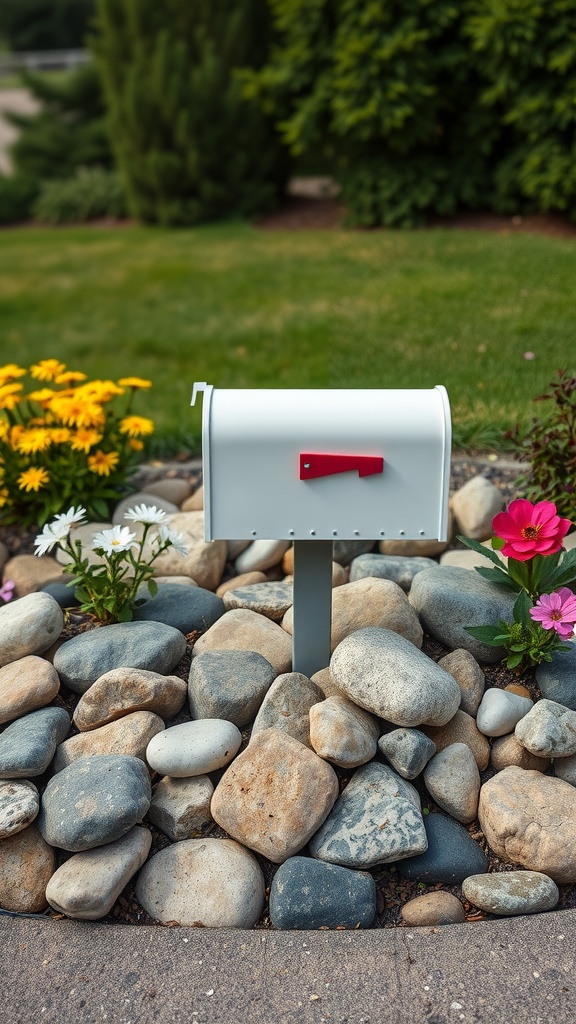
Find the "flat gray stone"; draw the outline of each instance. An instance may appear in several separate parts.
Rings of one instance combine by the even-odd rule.
[[[466,829],[451,818],[439,813],[432,813],[424,816],[424,824],[428,841],[428,848],[423,854],[398,861],[397,870],[402,878],[430,885],[441,883],[449,885],[458,885],[470,875],[485,873],[488,869],[488,857]]]
[[[222,718],[233,723],[241,729],[254,719],[263,700],[276,675],[275,670],[267,659],[254,651],[216,650],[203,653],[193,659],[189,673],[188,691],[191,715],[193,719]]]
[[[46,888],[46,899],[54,910],[71,918],[81,920],[98,920],[109,912],[129,881],[145,862],[151,846],[152,836],[149,830],[140,826],[135,826],[123,837],[98,848],[75,854],[62,864],[51,877]]]
[[[472,904],[489,913],[506,916],[544,912],[552,909],[557,905],[559,898],[559,890],[554,881],[543,873],[528,870],[523,871],[497,872],[471,876],[463,881],[462,890],[464,897]]]
[[[148,769],[142,760],[130,755],[96,755],[73,762],[49,781],[43,795],[38,827],[43,837],[50,845],[73,852],[79,852],[101,846],[120,838],[144,817],[150,805],[151,791]]]
[[[244,608],[266,616],[276,622],[280,622],[288,609],[293,603],[293,584],[281,582],[267,582],[254,584],[225,591],[223,599],[226,610],[237,608]]]
[[[324,928],[363,928],[370,926],[376,914],[377,904],[376,884],[369,872],[360,872],[307,857],[297,856],[289,859],[282,864],[274,876],[270,890],[269,912],[272,925],[276,929],[304,930]]]
[[[0,607],[0,668],[27,656],[41,654],[54,644],[61,634],[64,624],[64,614],[57,601],[47,593],[35,592]]]
[[[42,774],[48,767],[54,756],[57,747],[66,737],[70,728],[70,719],[66,709],[59,707],[46,707],[32,712],[9,725],[0,735],[0,779],[31,778]]]
[[[516,725],[515,736],[524,747],[532,753],[540,757],[562,758],[576,754],[576,712],[553,701],[543,699],[536,702],[530,711]]]
[[[334,542],[333,547],[333,560],[343,566],[347,566],[356,558],[361,555],[372,551],[376,544],[375,540],[339,540]]]
[[[330,663],[330,672],[338,688],[356,704],[398,726],[443,725],[453,717],[460,704],[460,689],[453,676],[444,671],[410,642],[392,630],[376,627],[368,627],[359,630],[344,639],[335,650]]]
[[[403,556],[369,553],[355,557],[350,566],[350,582],[367,577],[376,577],[390,580],[397,584],[406,592],[410,591],[414,577],[425,569],[434,567],[438,564],[432,559],[421,557],[408,558]]]
[[[337,801],[324,823],[311,838],[309,848],[312,857],[351,868],[366,869],[378,864],[388,863],[422,853],[427,847],[427,839],[417,791],[410,783],[402,779],[389,767],[373,761],[359,768]]]
[[[32,783],[26,780],[19,781],[3,780],[0,783],[0,840],[3,840],[27,827],[38,816],[40,804],[40,797],[37,789]]]
[[[436,745],[432,740],[419,730],[414,728],[398,728],[381,736],[378,742],[378,747],[381,753],[390,763],[396,772],[404,778],[410,780],[416,778],[424,769],[429,760],[436,753]]]
[[[149,621],[163,623],[177,629],[185,635],[193,631],[204,632],[225,613],[224,602],[212,592],[203,588],[190,586],[184,588],[179,584],[163,583],[158,589],[157,594],[153,597],[147,596],[147,588],[141,588],[138,596],[145,599],[145,603],[134,610],[134,621]]]
[[[186,652],[186,640],[180,631],[171,626],[156,622],[132,622],[104,626],[78,635],[65,643],[55,652],[53,664],[63,684],[76,693],[82,694],[102,675],[119,667],[139,668],[165,675],[170,674]]]
[[[469,626],[498,625],[499,620],[511,621],[515,595],[485,580],[476,572],[453,566],[438,566],[419,573],[415,578],[410,594],[410,601],[419,615],[424,629],[450,649],[462,648],[468,651],[480,662],[493,663],[501,661],[505,653],[503,648],[494,648],[472,637],[465,629]]]

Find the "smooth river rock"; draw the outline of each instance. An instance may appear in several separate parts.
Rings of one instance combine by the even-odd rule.
[[[0,668],[27,656],[41,654],[54,644],[60,635],[64,625],[64,614],[57,601],[47,593],[36,592],[0,606]]]
[[[233,723],[218,719],[202,719],[176,725],[153,737],[150,741],[146,750],[146,760],[152,769],[162,775],[180,778],[204,775],[227,765],[234,757],[242,742],[241,732]]]
[[[370,926],[376,914],[377,904],[376,886],[373,877],[367,872],[352,871],[346,868],[305,857],[296,856],[289,859],[282,864],[274,876],[270,890],[269,912],[272,925],[276,929],[304,930],[324,928],[365,928]]]
[[[274,680],[276,673],[269,661],[260,654],[252,651],[215,650],[208,651],[193,658],[189,674],[188,691],[191,715],[193,719],[221,718],[234,723],[240,729],[253,721],[268,689]]]
[[[40,796],[34,784],[26,780],[1,780],[0,785],[0,841],[28,827],[38,815],[40,803]]]
[[[70,727],[70,719],[67,711],[60,707],[47,707],[32,712],[15,721],[0,734],[0,779],[31,778],[42,774],[48,767],[54,756],[57,747],[68,734]]]
[[[73,718],[75,724],[80,731],[92,730],[135,712],[140,711],[150,712],[165,720],[174,717],[183,707],[187,692],[186,682],[177,676],[162,674],[141,669],[119,667],[99,677],[82,696],[75,708]]]
[[[152,712],[142,711],[133,713],[93,730],[76,734],[60,744],[55,754],[53,767],[55,772],[60,772],[74,761],[94,755],[130,755],[145,761],[147,747],[153,738],[165,729],[164,721]]]
[[[462,890],[464,897],[475,906],[489,913],[506,916],[544,912],[552,909],[558,904],[559,892],[554,880],[542,873],[528,870],[524,871],[497,872],[469,877],[463,881]]]
[[[53,666],[44,659],[30,654],[0,668],[0,723],[11,721],[50,703],[59,692],[60,682],[58,674]]]

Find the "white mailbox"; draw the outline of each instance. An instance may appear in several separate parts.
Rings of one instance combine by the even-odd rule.
[[[451,434],[449,402],[445,388],[390,390],[227,390],[196,382],[192,400],[203,390],[203,443],[205,530],[207,539],[273,538],[290,540],[383,539],[446,539],[447,532]]]

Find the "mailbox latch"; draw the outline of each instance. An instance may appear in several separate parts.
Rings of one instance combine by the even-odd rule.
[[[305,480],[328,476],[357,470],[360,477],[383,473],[384,461],[383,457],[377,456],[327,454],[323,453],[301,453],[300,458],[300,479]]]

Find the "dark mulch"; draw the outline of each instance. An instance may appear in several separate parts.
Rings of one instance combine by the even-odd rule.
[[[373,928],[405,927],[400,916],[402,906],[411,899],[428,892],[443,890],[451,892],[461,900],[468,921],[497,920],[496,916],[480,912],[464,900],[459,886],[427,885],[402,879],[393,868],[383,865],[372,870],[377,886],[378,906]],[[506,503],[517,495],[515,481],[518,475],[518,464],[488,454],[484,456],[456,456],[453,461],[451,487],[457,489],[473,476],[483,474],[501,490]],[[194,488],[201,482],[201,469],[196,461],[172,464],[159,462],[140,467],[133,481],[136,488],[145,489],[146,483],[167,476],[180,476],[190,480]],[[147,915],[135,897],[135,880],[131,880],[109,914],[102,920],[106,923],[160,925]],[[8,547],[11,554],[32,553],[36,529],[26,531],[0,526],[0,538]],[[67,616],[61,643],[87,629],[98,628],[98,623],[88,616],[72,610]],[[489,855],[489,871],[506,871],[514,869],[514,865],[505,864],[490,851],[477,821],[467,828],[471,835]],[[484,667],[487,686],[503,687],[519,679],[501,665]],[[192,633],[187,636],[187,652],[173,673],[187,681],[194,644],[199,634]],[[145,818],[144,823],[152,833],[151,856],[170,844],[169,838]],[[558,909],[576,908],[576,886],[561,886]],[[424,652],[436,662],[447,653],[447,649],[427,635],[423,647]],[[72,715],[79,696],[63,688],[54,703],[64,707]],[[266,881],[267,893],[278,866],[256,854]],[[226,838],[227,834],[213,822],[198,832],[198,838]],[[437,814],[440,810],[431,799],[421,782],[417,782],[425,812]],[[533,678],[522,680],[536,700],[541,696]],[[353,774],[337,768],[341,792]],[[267,907],[255,928],[264,929],[271,927]],[[166,726],[190,720],[186,708]],[[64,851],[56,851],[59,865],[72,855]],[[490,768],[481,774],[483,783],[494,774]],[[54,919],[62,916],[50,910],[41,916]],[[41,790],[48,780],[47,776],[35,781]],[[211,775],[215,785],[224,770]],[[243,749],[249,738],[249,729],[243,735]],[[227,565],[226,576],[233,575],[233,565]],[[160,777],[152,772],[152,785]]]

